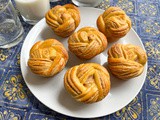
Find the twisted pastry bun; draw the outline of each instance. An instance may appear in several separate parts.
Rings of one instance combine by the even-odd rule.
[[[90,27],[85,27],[83,28],[82,28],[76,32],[72,34],[69,38],[68,42],[68,46],[71,52],[72,52],[77,56],[82,59],[90,59],[104,51],[106,48],[108,43],[106,37],[102,34],[104,33],[99,32],[97,29]]]
[[[65,66],[68,60],[68,54],[66,50],[62,44],[58,41],[54,39],[46,39],[48,40],[38,42],[33,45],[30,51],[30,57],[28,61],[28,65],[33,73],[43,76],[47,77],[52,76],[61,71]]]
[[[67,4],[63,6],[58,5],[54,7],[47,12],[45,16],[46,22],[52,29],[55,33],[57,35],[63,37],[67,37],[71,35],[78,26],[80,22],[80,13],[77,7],[71,4]]]
[[[130,44],[123,45],[121,44],[114,44],[108,51],[108,64],[111,71],[115,76],[121,79],[127,79],[135,77],[140,75],[143,71],[144,66],[147,60],[147,56],[145,51],[141,48],[138,46],[137,46]]]
[[[92,103],[97,102],[105,98],[105,96],[109,93],[110,87],[110,77],[108,71],[102,66],[98,64],[94,63],[88,63],[86,64],[81,64],[73,67],[68,70],[65,75],[64,80],[64,85],[67,91],[71,94],[74,99],[80,102],[87,103]]]
[[[131,22],[130,18],[126,15],[124,11],[118,7],[109,7],[103,14],[98,17],[97,22],[97,26],[99,30],[103,33],[104,33],[107,38],[108,42],[112,42],[116,41],[127,34],[131,28]]]

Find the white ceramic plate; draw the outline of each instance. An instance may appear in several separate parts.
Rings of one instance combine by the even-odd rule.
[[[82,63],[91,62],[95,62],[100,64],[106,66],[107,60],[107,50],[102,53],[91,60],[83,61],[79,59],[73,54],[69,50],[69,60],[65,68],[58,74],[53,77],[47,78],[41,77],[32,73],[29,68],[27,64],[30,49],[34,43],[40,40],[44,40],[48,38],[55,38],[63,43],[68,51],[68,47],[67,42],[68,38],[64,39],[57,36],[52,31],[45,22],[45,19],[43,19],[33,27],[27,36],[24,42],[21,52],[21,68],[22,74],[26,83],[30,90],[40,101],[51,109],[58,112],[69,116],[83,118],[91,118],[103,116],[108,115],[115,112],[119,110],[125,106],[134,99],[139,92],[143,85],[146,77],[147,69],[147,64],[145,65],[144,72],[139,76],[135,78],[131,79],[127,81],[122,81],[117,79],[111,75],[111,89],[109,95],[99,102],[92,104],[84,104],[76,102],[69,94],[65,91],[63,83],[63,77],[67,69],[75,65]],[[79,8],[81,13],[81,22],[79,26],[76,30],[77,30],[85,26],[89,26],[96,27],[96,20],[99,15],[104,11],[99,9],[93,8],[85,8]],[[132,28],[127,35],[118,41],[118,43],[125,43],[123,44],[130,43],[136,45],[138,45],[144,49],[144,47],[140,39],[136,33]],[[108,48],[112,45],[109,44]]]

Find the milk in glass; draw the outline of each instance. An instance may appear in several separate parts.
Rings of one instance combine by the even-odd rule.
[[[50,1],[48,0],[15,0],[16,6],[22,16],[25,21],[31,23],[29,24],[33,24],[37,22],[44,17],[46,12],[50,9]]]

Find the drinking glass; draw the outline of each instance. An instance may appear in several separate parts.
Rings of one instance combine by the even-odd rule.
[[[57,2],[62,0],[50,0],[50,2]]]
[[[0,0],[0,48],[7,48],[17,45],[23,38],[23,33],[24,31],[18,16],[15,9],[14,8],[12,4],[11,0]]]
[[[43,18],[44,18],[46,11],[47,13],[50,8],[50,0],[14,0],[16,4],[16,7],[20,13],[24,21],[29,24],[34,25]]]
[[[94,7],[99,5],[102,1],[103,0],[72,0],[73,3],[78,6],[87,7]]]

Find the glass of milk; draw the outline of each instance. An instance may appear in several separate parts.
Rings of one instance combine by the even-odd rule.
[[[99,5],[102,1],[103,0],[72,0],[73,3],[78,6],[87,7],[95,7]]]
[[[33,25],[35,24],[44,17],[46,12],[50,9],[50,0],[15,0],[16,6],[16,7],[19,11],[24,21],[28,23]]]

